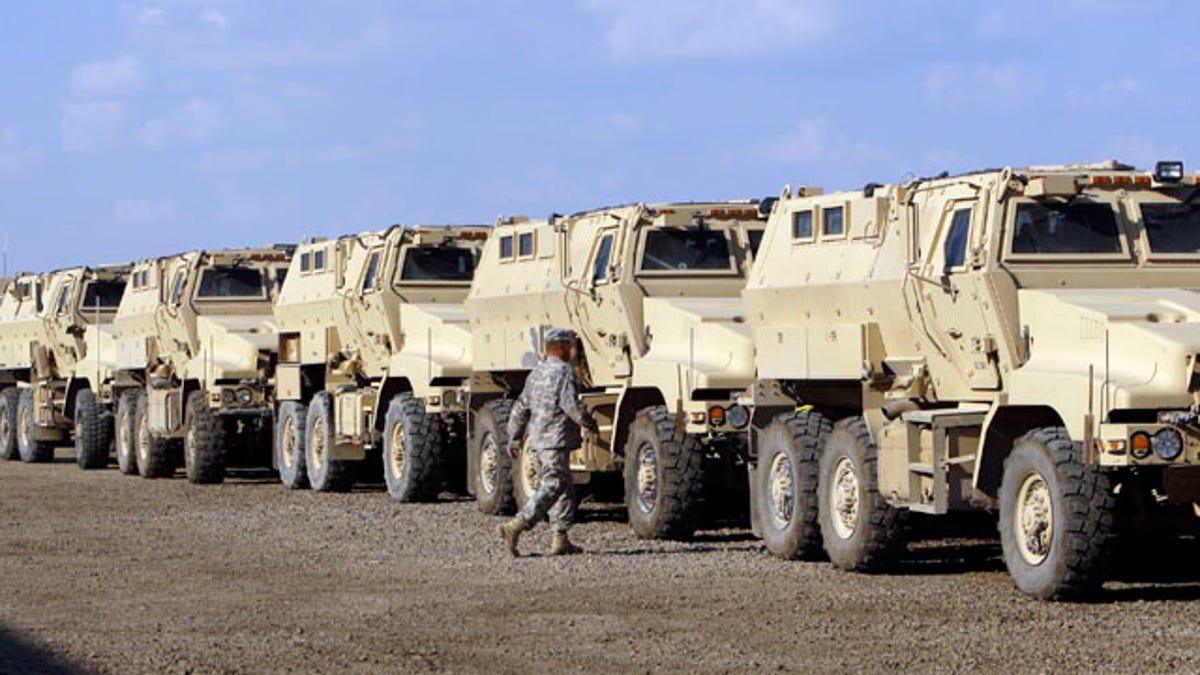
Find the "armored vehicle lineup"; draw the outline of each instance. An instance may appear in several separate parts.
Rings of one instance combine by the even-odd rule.
[[[739,298],[763,224],[756,202],[718,202],[617,207],[540,221],[515,218],[498,223],[485,249],[466,306],[471,325],[474,371],[469,399],[473,422],[469,477],[480,507],[489,514],[510,511],[537,488],[537,468],[532,453],[525,453],[511,470],[505,453],[507,413],[542,351],[543,332],[554,325],[572,328],[580,336],[582,359],[578,372],[586,404],[601,426],[598,443],[581,448],[572,455],[572,472],[584,483],[604,474],[623,472],[626,503],[632,528],[641,537],[685,537],[693,532],[699,510],[704,456],[733,463],[742,449],[750,413],[734,397],[753,381],[753,349]]]
[[[292,488],[309,486],[320,491],[345,491],[353,485],[357,466],[372,448],[381,451],[385,479],[391,496],[401,502],[435,498],[446,478],[462,478],[465,428],[465,392],[470,376],[471,346],[462,304],[472,280],[479,251],[489,232],[482,227],[414,228],[397,226],[385,231],[303,243],[297,251],[274,313],[279,326],[280,362],[277,375],[276,463],[283,483]]]
[[[1113,163],[985,172],[819,196],[785,194],[775,207],[745,295],[756,344],[757,465],[755,518],[769,549],[784,557],[813,557],[822,549],[840,568],[883,569],[901,546],[906,513],[940,514],[963,509],[998,508],[1003,553],[1010,572],[1020,590],[1040,598],[1084,597],[1103,583],[1115,535],[1184,520],[1194,528],[1193,502],[1200,501],[1200,426],[1196,415],[1200,384],[1200,295],[1193,291],[1200,268],[1200,218],[1195,180],[1168,164],[1152,175]]]

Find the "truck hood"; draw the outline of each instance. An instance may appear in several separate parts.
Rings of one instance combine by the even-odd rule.
[[[207,380],[256,377],[261,375],[258,368],[260,351],[275,353],[278,343],[274,318],[270,315],[197,316],[197,333],[199,341],[199,349],[197,357],[191,360],[185,369],[189,375]]]
[[[435,303],[408,303],[400,306],[400,323],[403,335],[400,348],[389,361],[389,372],[392,376],[407,377],[415,388],[439,377],[469,377],[471,368],[471,338],[466,310],[461,304]]]
[[[1090,380],[1098,410],[1141,408],[1187,407],[1194,403],[1194,394],[1189,391],[1200,347],[1200,293],[1177,289],[1066,289],[1062,290],[1020,290],[1018,295],[1022,330],[1028,333],[1028,360],[1012,375],[1012,402],[1052,401],[1071,396],[1074,388],[1085,401]]]
[[[642,373],[650,374],[659,366],[682,375],[681,389],[691,392],[699,389],[714,388],[742,389],[751,385],[755,377],[753,340],[750,327],[745,321],[745,310],[742,298],[647,298],[642,305],[650,345],[635,369],[635,384],[662,384],[643,380]]]

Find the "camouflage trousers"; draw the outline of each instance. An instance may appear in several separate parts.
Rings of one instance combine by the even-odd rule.
[[[535,450],[539,468],[540,485],[534,495],[525,504],[520,516],[529,528],[547,517],[552,531],[559,533],[566,533],[573,524],[575,515],[574,488],[573,478],[570,469],[570,449],[553,449]]]

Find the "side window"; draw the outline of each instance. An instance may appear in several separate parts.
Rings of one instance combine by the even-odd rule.
[[[757,257],[765,231],[761,229],[751,229],[747,231],[749,249],[752,257]]]
[[[313,252],[313,266],[314,270],[323,270],[325,267],[325,250],[321,249]]]
[[[606,280],[611,257],[613,238],[613,234],[607,234],[602,237],[597,248],[593,265],[592,285],[602,283]]]
[[[311,257],[310,253],[306,252],[301,254],[300,259],[300,272],[308,272],[311,268]]]
[[[970,207],[954,211],[952,221],[944,245],[944,265],[943,274],[948,274],[953,270],[965,266],[969,237],[971,214]]]
[[[814,235],[813,222],[813,213],[810,209],[793,213],[792,227],[793,237],[797,239],[812,239]]]
[[[176,275],[172,287],[170,299],[170,304],[177,306],[181,303],[186,277],[186,270],[179,270]]]
[[[361,291],[365,293],[377,290],[379,265],[380,261],[380,253],[377,251],[370,256],[362,282]]]
[[[499,243],[500,249],[500,259],[510,259],[514,256],[513,237],[510,235],[500,237]]]
[[[535,241],[533,232],[519,233],[518,244],[518,257],[529,257],[534,255],[534,245]]]
[[[822,236],[839,237],[845,235],[844,211],[844,207],[831,207],[822,209]]]
[[[60,292],[56,308],[56,314],[60,316],[65,315],[69,309],[69,302],[71,291],[71,283],[65,284]]]

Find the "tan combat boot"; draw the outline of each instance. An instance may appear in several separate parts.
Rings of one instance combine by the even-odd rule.
[[[523,519],[516,517],[497,527],[499,533],[502,537],[509,553],[515,557],[519,556],[518,544],[521,533],[526,529],[526,525]]]
[[[565,532],[556,532],[553,536],[550,555],[568,555],[579,554],[583,552],[581,548],[572,543]]]

